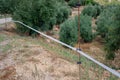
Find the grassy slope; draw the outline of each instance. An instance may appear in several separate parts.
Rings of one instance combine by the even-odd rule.
[[[21,62],[25,62],[26,57],[25,59],[24,57],[34,55],[32,54],[36,52],[31,52],[30,47],[37,47],[38,50],[40,46],[41,47],[42,47],[49,52],[56,56],[64,59],[74,63],[75,63],[75,65],[78,60],[78,54],[77,56],[76,52],[70,51],[72,50],[67,49],[60,45],[56,43],[45,38],[40,37],[36,38],[29,37],[25,36],[21,36],[17,34],[10,31],[1,31],[0,34],[0,48],[2,53],[0,53],[3,57],[0,58],[1,59],[2,59],[7,55],[12,54],[16,53],[14,52],[21,53],[15,58],[14,58],[15,60],[20,59],[21,59]],[[102,74],[106,72],[100,67],[92,62],[81,56],[82,66],[81,65],[82,71],[82,75],[83,73],[82,77],[85,79],[89,79],[93,78],[97,80],[99,77],[99,79],[104,78]],[[92,45],[90,44],[86,44],[88,45],[82,44],[81,45],[83,46],[81,46],[86,52],[90,52],[88,47]],[[90,70],[91,70],[96,73],[96,74],[92,74],[96,76],[92,77],[91,77],[88,72]],[[95,45],[99,43],[94,43]],[[18,56],[22,55],[22,57],[20,57]],[[108,74],[110,75],[109,72]],[[97,69],[97,73],[96,72]],[[89,77],[86,77],[87,76]],[[100,77],[101,76],[103,77]],[[114,76],[113,77],[114,79]]]
[[[66,60],[77,61],[77,59],[78,59],[76,55],[71,53],[76,53],[71,51],[71,50],[63,48],[61,45],[57,44],[56,43],[51,41],[49,44],[47,41],[47,39],[43,38],[36,38],[28,37],[24,36],[24,37],[18,35],[14,35],[14,34],[7,32],[1,32],[0,35],[0,45],[1,43],[0,47],[3,52],[4,50],[3,54],[4,52],[8,52],[8,51],[13,49],[14,47],[15,46],[19,48],[23,47],[24,49],[25,46],[29,46],[26,44],[31,43],[33,45],[42,46],[42,47],[47,49],[49,51],[53,53],[55,53],[59,56],[63,58],[64,58],[68,59]],[[23,42],[21,45],[21,40],[23,40]],[[70,54],[71,54],[72,55],[68,55]],[[11,35],[9,34],[13,34]]]
[[[36,44],[43,47],[44,48],[53,53],[54,53],[59,56],[68,60],[75,62],[77,62],[78,58],[78,54],[77,56],[76,52],[70,50],[66,48],[65,48],[62,46],[61,45],[49,40],[50,39],[42,38],[43,37],[35,38],[29,37],[23,36],[25,37],[17,35],[16,33],[10,32],[5,32],[8,34],[1,33],[0,36],[0,42],[5,43],[6,41],[7,43],[9,42],[13,43],[11,44],[10,45],[10,43],[6,46],[4,51],[8,51],[9,48],[11,48],[11,45],[14,46],[15,45],[20,45],[16,47],[20,48],[18,47],[22,44],[20,43],[19,44],[19,39],[23,39],[24,41],[24,42],[23,44],[28,45],[25,43],[32,42],[30,43],[34,45],[35,44]],[[104,57],[105,53],[103,49],[104,49],[102,43],[99,42],[101,41],[99,38],[95,40],[91,43],[81,43],[80,45],[81,49],[89,55],[93,57],[103,63],[105,62],[105,61]],[[55,35],[58,34],[58,33],[54,31],[52,32],[55,32]],[[11,39],[13,39],[16,41],[11,41]],[[0,46],[2,50],[2,48],[4,47]],[[12,36],[9,35],[12,34]],[[5,42],[3,41],[5,40]]]

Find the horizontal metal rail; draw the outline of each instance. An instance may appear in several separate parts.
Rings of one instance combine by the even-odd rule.
[[[56,39],[41,32],[27,25],[22,22],[18,21],[11,21],[17,23],[18,23],[36,32],[47,38],[48,38],[56,42],[69,48],[75,51],[76,51],[83,56],[92,61],[103,68],[111,73],[119,78],[120,78],[120,73],[114,70],[103,64],[91,57],[85,53],[75,48],[60,41]]]

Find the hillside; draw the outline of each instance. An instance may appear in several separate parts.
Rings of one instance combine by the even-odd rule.
[[[78,73],[79,75],[78,68],[79,69],[76,63],[78,60],[77,54],[74,52],[61,46],[50,40],[39,36],[37,38],[26,36],[22,36],[15,31],[15,28],[13,23],[9,23],[7,27],[7,28],[2,25],[0,25],[0,67],[0,80],[29,80],[27,79],[32,80],[79,80],[79,78]],[[82,67],[82,77],[88,79],[88,78],[93,79],[98,78],[98,75],[103,75],[103,77],[99,77],[99,80],[109,76],[111,75],[107,72],[103,70],[96,65],[91,62],[90,62],[84,58],[81,57],[82,63],[83,63],[81,69]],[[100,48],[95,47],[95,43],[90,43],[92,44],[81,44],[81,47],[84,51],[89,52],[89,56],[90,55],[97,59],[97,60],[104,61],[103,56],[102,58],[101,54],[97,54],[99,50],[99,52],[101,52]],[[86,77],[85,73],[89,71],[87,70],[90,70],[88,74],[90,75],[94,75],[94,77],[90,76],[91,77]],[[96,71],[98,68],[102,71],[103,74],[97,74]],[[93,70],[90,69],[92,69],[93,66]],[[91,74],[91,70],[92,72],[92,74]],[[94,53],[91,52],[93,51]]]
[[[9,4],[5,10],[4,5],[0,6],[1,9],[0,14],[0,80],[120,80],[115,76],[119,76],[120,68],[120,51],[119,46],[120,42],[119,32],[120,26],[119,20],[120,22],[119,14],[120,6],[115,4],[113,0],[114,5],[110,5],[113,3],[107,3],[106,0],[95,0],[102,5],[96,3],[92,0],[87,0],[92,2],[90,6],[86,1],[82,0],[80,7],[78,7],[79,4],[73,0],[71,0],[71,5],[63,0],[51,0],[47,1],[39,0],[33,1],[35,0],[24,0],[17,5],[17,1],[9,0],[7,3]],[[84,55],[80,55],[75,51],[73,51],[68,48],[49,39],[41,35],[30,29],[26,25],[26,28],[24,24],[25,24],[41,32],[73,47],[79,52],[79,47],[83,54]],[[6,4],[4,0],[0,2],[0,4]],[[13,1],[15,5],[11,7],[12,1]],[[80,16],[78,16],[78,10],[80,10]],[[1,19],[6,15],[7,19]],[[4,13],[4,10],[9,11],[7,12]],[[14,22],[10,22],[13,18]],[[20,22],[21,24],[16,24]],[[22,26],[22,21],[24,23]],[[53,2],[55,3],[53,6]],[[7,22],[5,25],[5,21]],[[88,58],[84,57],[87,56]],[[33,2],[33,4],[30,3]]]
[[[59,80],[76,80],[78,79],[78,75],[77,65],[64,59],[56,54],[54,54],[55,52],[51,50],[52,51],[50,51],[42,46],[43,44],[47,44],[45,43],[43,43],[43,38],[36,38],[28,37],[23,36],[23,37],[13,32],[12,33],[10,29],[7,29],[7,31],[2,30],[1,32],[0,30],[0,80],[29,80],[39,80],[36,78],[39,78],[41,80]],[[8,24],[10,25],[9,27],[13,26],[12,24]],[[39,39],[40,39],[42,40],[40,41]]]

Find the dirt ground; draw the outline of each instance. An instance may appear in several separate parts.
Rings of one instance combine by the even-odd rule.
[[[78,71],[77,65],[74,64],[60,58],[55,56],[54,55],[50,53],[46,50],[40,47],[36,47],[32,45],[33,46],[31,46],[26,49],[30,49],[31,53],[30,54],[28,53],[22,53],[22,51],[19,51],[18,53],[17,49],[11,51],[13,52],[7,54],[10,54],[8,55],[3,59],[0,62],[0,70],[1,68],[0,73],[1,74],[0,77],[1,78],[0,80],[77,80],[78,77],[77,72],[78,74],[77,69]]]
[[[27,39],[17,38],[13,38],[17,35],[15,34],[10,32],[3,29],[1,29],[0,34],[0,36],[4,36],[5,39],[4,40],[0,42],[0,80],[78,80],[78,68],[77,64],[70,62],[59,57],[45,49],[38,45],[34,44],[32,44],[32,42],[25,40]],[[3,47],[7,47],[8,43],[10,45],[10,49],[6,50],[4,53],[3,48]],[[10,24],[9,26],[11,26]]]

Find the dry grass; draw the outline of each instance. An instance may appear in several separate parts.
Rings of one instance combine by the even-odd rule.
[[[6,73],[2,72],[0,72],[4,74],[2,75],[0,74],[1,75],[0,80],[2,79],[3,80],[46,80],[50,78],[53,80],[53,78],[60,80],[59,78],[62,77],[64,78],[65,76],[67,79],[67,73],[69,76],[73,76],[68,74],[71,73],[68,69],[68,72],[66,73],[64,72],[63,74],[62,70],[63,72],[65,68],[67,70],[67,66],[66,68],[61,67],[63,66],[59,66],[59,62],[60,64],[61,65],[67,65],[72,68],[72,67],[74,64],[70,62],[66,61],[63,59],[59,59],[58,60],[59,56],[58,57],[54,54],[53,53],[55,52],[50,51],[51,47],[52,46],[45,45],[44,44],[44,38],[42,42],[40,40],[31,38],[32,37],[22,37],[15,34],[15,35],[8,36],[10,35],[7,33],[9,32],[1,32],[0,35],[6,35],[5,37],[9,36],[12,41],[9,43],[12,47],[10,49],[5,52],[10,54],[1,59],[0,65],[2,65],[3,63],[2,70],[6,69],[5,70]],[[15,74],[9,72],[14,72],[14,69],[13,71],[11,70],[7,72],[6,67],[8,67],[14,65],[15,70]],[[43,49],[41,46],[42,45],[44,45],[44,47]],[[10,63],[11,61],[15,63],[14,64]],[[77,80],[74,76],[73,77],[71,77]],[[6,40],[6,38],[2,41],[2,42]],[[45,49],[46,46],[49,47]],[[37,67],[34,66],[35,63]],[[67,80],[65,79],[60,79],[63,80]],[[4,65],[7,64],[7,66]],[[32,69],[36,68],[35,69],[35,70]],[[63,49],[62,51],[64,51]],[[75,68],[74,70],[76,70]],[[74,72],[73,74],[75,74]],[[68,79],[70,79],[69,77]],[[9,38],[8,39],[9,41]],[[54,48],[55,50],[55,47]],[[48,49],[50,50],[47,50]],[[58,68],[60,69],[57,69]],[[60,74],[57,74],[58,73]]]
[[[8,67],[12,65],[14,65],[16,71],[15,72],[17,77],[14,77],[14,74],[10,73],[8,74],[12,74],[12,78],[11,75],[8,75],[5,80],[6,80],[10,77],[11,79],[8,80],[13,80],[13,78],[16,80],[36,80],[41,77],[41,80],[46,80],[50,78],[52,79],[50,80],[78,80],[78,67],[76,64],[77,60],[78,62],[78,57],[75,52],[72,51],[68,49],[66,49],[62,46],[54,42],[48,40],[44,38],[36,38],[21,36],[14,34],[10,35],[8,34],[12,32],[8,32],[0,33],[0,35],[6,35],[3,41],[7,39],[5,38],[9,36],[8,40],[9,39],[11,39],[11,42],[9,43],[12,47],[8,50],[5,52],[10,54],[9,55],[4,57],[1,62],[3,62],[0,64],[9,64]],[[97,38],[94,42],[85,44],[86,43],[81,43],[81,46],[82,50],[88,53],[98,60],[104,61],[103,54],[104,56],[104,53],[102,49],[103,45],[99,42],[99,38],[97,42]],[[82,77],[86,79],[90,79],[89,73],[90,74],[92,74],[97,75],[94,77],[98,78],[99,77],[98,75],[100,74],[94,74],[98,72],[100,72],[101,68],[99,70],[97,65],[92,65],[94,64],[90,61],[84,58],[81,58],[83,68],[82,69]],[[14,62],[14,64],[10,64],[10,61]],[[93,67],[93,71],[92,72],[91,67]],[[101,74],[105,73],[104,72],[104,69],[103,71]],[[101,80],[101,78],[100,78],[96,80]],[[7,66],[4,66],[4,70],[5,68]],[[7,60],[7,62],[3,61],[6,60]],[[86,76],[89,76],[88,78]],[[106,72],[105,75],[107,74]]]

